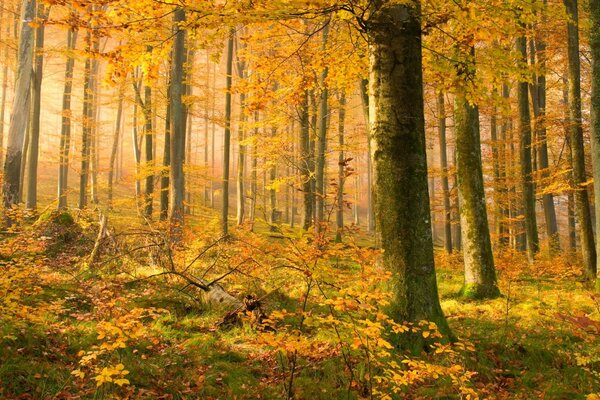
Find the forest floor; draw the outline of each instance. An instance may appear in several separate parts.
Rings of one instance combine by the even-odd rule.
[[[291,270],[271,276],[260,267],[232,273],[223,266],[248,255],[252,248],[265,247],[282,240],[259,226],[260,234],[246,232],[239,244],[222,246],[201,234],[217,223],[206,210],[194,219],[182,271],[197,276],[227,276],[218,282],[235,295],[258,293],[275,332],[261,328],[248,316],[228,326],[219,326],[225,311],[207,306],[186,282],[164,275],[147,278],[164,270],[151,267],[148,239],[140,240],[141,228],[132,228],[135,215],[113,213],[109,215],[115,240],[128,244],[127,251],[107,248],[95,264],[88,260],[98,227],[95,213],[81,214],[72,221],[68,217],[50,213],[36,223],[28,223],[19,231],[0,236],[0,399],[87,399],[132,398],[165,399],[282,399],[293,393],[296,399],[420,398],[561,399],[593,399],[600,390],[600,297],[580,281],[578,265],[573,256],[542,257],[530,268],[520,254],[506,252],[497,257],[501,298],[482,301],[466,301],[457,296],[462,283],[461,257],[436,254],[439,287],[442,306],[454,333],[460,338],[464,351],[412,355],[387,353],[389,343],[366,329],[357,331],[362,320],[371,329],[380,318],[376,309],[365,307],[365,317],[355,302],[345,302],[343,294],[365,291],[357,281],[371,279],[362,265],[338,260],[349,248],[332,249],[333,256],[316,255],[318,267],[292,276]],[[190,267],[188,260],[218,247],[200,269]],[[329,282],[332,276],[340,287],[321,290],[325,300],[317,298],[315,282]],[[308,251],[300,237],[290,241],[301,255]],[[374,337],[379,347],[361,344],[356,338]],[[369,259],[363,244],[350,250]],[[390,360],[376,364],[372,358],[380,356]],[[278,280],[276,285],[266,285],[269,279]],[[253,258],[257,265],[266,258]],[[307,281],[310,290],[302,292]],[[170,261],[180,262],[176,255]]]

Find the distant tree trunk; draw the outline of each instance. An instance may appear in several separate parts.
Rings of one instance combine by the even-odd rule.
[[[145,182],[143,208],[143,215],[148,218],[152,218],[153,208],[154,176],[154,124],[153,113],[152,88],[148,81],[144,86],[144,98],[142,99],[140,87],[134,77],[134,89],[137,102],[142,110],[144,117],[144,146],[145,164],[144,168]],[[151,46],[146,46],[146,53],[151,54],[153,50]],[[137,159],[138,164],[141,164],[141,154]],[[141,144],[136,151],[141,152]],[[147,81],[150,77],[145,77]]]
[[[99,136],[100,138],[99,123],[100,90],[99,79],[99,62],[96,55],[100,52],[100,45],[97,31],[95,29],[92,34],[92,48],[95,55],[92,59],[91,64],[91,75],[92,81],[91,86],[92,90],[91,97],[91,103],[89,111],[90,131],[90,156],[91,200],[94,205],[99,203],[97,178],[99,169]]]
[[[452,214],[453,226],[453,235],[452,233],[453,241],[453,247],[458,251],[462,251],[462,232],[460,218],[460,204],[458,192],[458,174],[456,171],[457,159],[457,155],[456,146],[455,144],[453,154],[453,161],[455,172],[453,176],[453,188],[451,191],[451,197],[454,197],[453,216]],[[455,135],[456,140],[456,129],[454,129]]]
[[[600,0],[590,0],[590,18],[591,22],[590,33],[590,44],[592,60],[592,94],[591,98],[592,106],[592,154],[594,170],[594,187],[596,210],[600,205]],[[600,235],[600,215],[596,215],[596,232]],[[596,289],[600,289],[600,279],[596,278]],[[600,256],[600,245],[596,246],[596,254]],[[600,261],[598,259],[597,266]]]
[[[84,77],[83,111],[82,114],[82,132],[81,163],[79,193],[79,208],[83,209],[87,207],[88,199],[87,195],[90,166],[90,151],[91,129],[91,109],[92,105],[91,93],[93,89],[92,69],[90,53],[92,48],[92,36],[89,29],[86,34],[86,51],[88,55],[85,62]]]
[[[276,159],[269,168],[269,183],[270,187],[269,192],[269,221],[271,224],[271,230],[275,232],[275,224],[278,223],[276,216],[278,212],[277,207],[277,190],[275,186],[277,177],[277,164]],[[272,126],[271,131],[271,136],[274,141],[277,134],[277,128]]]
[[[169,207],[169,182],[170,166],[171,164],[170,159],[171,149],[170,151],[171,141],[170,135],[171,127],[171,107],[169,103],[166,106],[165,128],[164,135],[163,160],[162,164],[163,168],[161,175],[160,186],[161,190],[160,199],[160,220],[163,221],[167,220]],[[171,94],[171,80],[169,77],[167,85],[167,92]]]
[[[256,208],[258,187],[257,174],[257,144],[256,139],[258,136],[258,127],[255,127],[254,131],[255,140],[252,146],[251,159],[251,186],[250,209],[250,213],[249,218],[252,224],[254,223],[256,214]],[[255,126],[259,123],[259,112],[255,110],[254,117]]]
[[[172,123],[170,137],[170,166],[169,195],[169,218],[174,241],[178,241],[181,236],[184,220],[185,177],[183,168],[185,156],[186,110],[183,102],[184,88],[184,67],[186,50],[185,45],[185,31],[182,25],[186,18],[184,8],[177,8],[174,14],[174,27],[175,31],[172,61],[170,98]]]
[[[41,20],[35,31],[35,53],[32,92],[32,114],[31,127],[30,148],[27,169],[28,173],[27,180],[27,189],[26,208],[32,210],[37,209],[37,175],[39,152],[40,128],[41,104],[41,95],[43,74],[44,56],[44,46],[45,24],[43,21],[48,17],[44,4],[37,4],[37,18]]]
[[[455,120],[458,186],[465,272],[464,283],[461,294],[468,298],[486,298],[499,296],[499,292],[496,281],[496,277],[488,223],[483,179],[480,137],[479,112],[477,107],[469,103],[464,87],[459,87],[455,96]],[[470,62],[474,63],[474,48],[460,50],[467,56]],[[474,80],[474,69],[470,69],[463,78],[465,82]]]
[[[231,115],[232,113],[232,96],[231,92],[232,84],[233,62],[233,52],[235,31],[232,29],[229,34],[229,37],[227,42],[226,75],[225,113],[224,147],[223,152],[223,197],[222,202],[223,202],[221,219],[222,233],[224,236],[228,236],[229,191],[229,180],[230,158]]]
[[[33,42],[33,30],[30,23],[35,17],[36,0],[23,0],[22,4],[21,33],[19,38],[15,90],[8,135],[6,156],[4,165],[3,188],[3,206],[8,209],[12,206],[18,204],[19,194],[21,184],[20,177],[21,162],[23,147],[28,121],[28,112],[23,111],[29,109],[33,54],[32,50]],[[8,216],[6,222],[12,223],[12,219]]]
[[[193,120],[192,105],[189,105],[187,110],[186,139],[185,163],[192,166],[192,146]],[[193,87],[192,83],[193,67],[195,55],[195,51],[190,50],[187,55],[187,63],[185,92],[187,96],[193,96]],[[186,178],[188,183],[186,187],[185,213],[188,215],[192,215],[192,190],[191,192],[192,180],[191,172],[189,170]]]
[[[10,46],[5,44],[4,49],[4,60],[2,74],[2,96],[0,102],[0,168],[4,161],[4,144],[5,122],[6,104],[8,88],[8,68],[10,61],[10,51],[9,53]],[[10,35],[10,24],[6,23],[5,37],[8,39]],[[4,8],[1,9],[4,11]]]
[[[139,214],[141,214],[140,209],[141,187],[140,174],[141,176],[141,142],[139,142],[138,133],[138,103],[136,102],[133,107],[132,124],[132,148],[134,157],[135,167],[135,197],[136,209]],[[134,79],[138,79],[135,76]]]
[[[373,174],[372,161],[372,152],[371,147],[370,126],[369,104],[368,87],[368,79],[363,79],[360,83],[360,87],[364,118],[367,129],[367,204],[367,228],[369,233],[374,233],[375,229],[375,223],[373,203],[373,195],[372,178]],[[358,219],[358,205],[357,208],[356,219]],[[357,221],[356,225],[358,225]]]
[[[59,162],[58,185],[58,209],[65,209],[68,205],[67,199],[68,179],[69,154],[71,143],[71,100],[75,59],[73,54],[76,46],[77,36],[78,30],[70,28],[67,35],[67,58],[65,72],[65,79],[62,103],[61,134],[60,139]]]
[[[119,90],[118,101],[117,113],[114,132],[110,158],[109,164],[108,185],[108,205],[109,209],[112,209],[113,203],[113,187],[118,146],[121,139],[122,118],[124,95],[124,88],[121,86]]]
[[[337,243],[342,241],[344,225],[344,189],[346,177],[345,166],[346,163],[344,150],[345,144],[344,136],[345,132],[345,115],[346,99],[345,92],[341,91],[339,98],[338,119],[338,143],[339,147],[338,166],[338,176],[337,199],[336,222],[337,229],[336,232],[336,239]]]
[[[312,224],[313,208],[311,180],[310,159],[310,137],[309,114],[309,98],[308,91],[305,91],[300,109],[300,158],[299,162],[300,166],[300,174],[302,178],[303,186],[303,196],[304,212],[302,225],[304,230],[308,230]]]
[[[240,94],[240,113],[238,131],[238,144],[239,148],[238,157],[237,182],[237,224],[241,225],[244,221],[246,209],[245,208],[245,197],[246,197],[244,180],[245,176],[246,146],[244,142],[245,138],[245,131],[246,117],[245,113],[246,103],[246,94],[242,91]],[[245,64],[244,60],[240,60],[238,55],[237,68],[238,75],[241,80],[246,79]],[[237,41],[238,48],[242,44],[238,41]]]
[[[573,165],[572,171],[573,181],[576,188],[575,195],[575,205],[580,237],[580,244],[583,260],[585,275],[587,279],[596,279],[596,254],[587,187],[583,186],[586,181],[585,161],[581,107],[581,84],[578,17],[577,0],[564,0],[569,20],[567,28],[568,34],[569,94],[569,134],[571,142]]]
[[[532,140],[531,123],[529,105],[529,89],[527,81],[521,81],[518,85],[519,124],[520,138],[519,144],[521,171],[521,186],[523,193],[523,207],[525,219],[527,246],[527,254],[529,263],[533,263],[535,255],[539,252],[539,241],[537,227],[537,221],[535,209],[535,190],[533,180],[532,157]],[[527,41],[525,37],[519,37],[517,40],[517,51],[520,53],[522,62],[527,62]]]
[[[214,186],[216,174],[215,155],[215,151],[216,123],[216,102],[215,98],[216,94],[216,65],[217,64],[213,63],[213,67],[212,84],[213,90],[211,108],[211,121],[212,119],[211,128],[211,179],[210,186],[211,198],[210,200],[211,208],[215,209],[215,190]]]
[[[425,320],[435,322],[442,333],[449,334],[449,329],[439,303],[434,263],[427,180],[423,98],[420,9],[418,0],[410,5],[373,1],[369,25],[370,80],[371,135],[373,143],[375,191],[375,206],[378,228],[381,233],[384,266],[392,272],[390,285],[393,289],[390,311],[391,317],[400,322]]]
[[[154,130],[152,116],[152,88],[149,86],[145,86],[144,91],[144,104],[145,126],[144,130],[145,146],[145,159],[146,163],[145,168],[145,188],[144,211],[144,215],[149,218],[152,218],[153,208],[154,176],[154,149],[153,151],[154,145],[153,141],[154,137]]]
[[[446,117],[444,93],[440,91],[437,98],[438,125],[440,160],[440,166],[442,170],[442,176],[441,180],[443,195],[444,217],[444,245],[445,249],[448,254],[452,253],[452,220],[450,198],[450,194],[448,174],[447,148],[446,141]]]
[[[208,50],[206,52],[206,81],[207,91],[205,107],[204,122],[204,174],[208,176],[209,166],[209,111],[210,107],[209,100],[210,98],[208,94],[210,90],[210,54]],[[207,181],[204,186],[204,203],[203,203],[205,207],[209,206],[210,202],[210,186]]]
[[[497,232],[498,242],[501,247],[505,247],[509,245],[510,237],[510,233],[507,221],[509,221],[510,215],[507,184],[507,172],[508,160],[507,147],[506,143],[508,139],[508,134],[510,126],[510,118],[503,115],[500,127],[500,144],[496,143],[496,150],[498,161],[495,176],[497,176],[497,207],[498,219],[496,228]],[[502,97],[508,102],[510,95],[509,85],[503,83],[502,88]]]
[[[321,92],[319,102],[319,119],[318,123],[319,129],[317,140],[317,151],[315,176],[316,184],[316,207],[315,230],[318,234],[321,230],[324,222],[326,192],[327,190],[325,180],[326,156],[327,131],[329,116],[328,104],[329,98],[327,83],[328,67],[324,66],[319,81]],[[329,32],[329,21],[327,21],[322,31],[322,51],[326,54]]]

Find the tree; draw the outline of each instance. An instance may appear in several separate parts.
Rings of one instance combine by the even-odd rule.
[[[450,332],[439,303],[434,263],[427,179],[422,78],[420,2],[416,1],[411,5],[387,1],[373,1],[368,26],[370,61],[369,97],[371,110],[371,132],[373,151],[375,202],[376,216],[384,252],[383,261],[386,268],[392,272],[391,282],[393,297],[390,309],[391,315],[397,322],[427,320],[435,322],[443,333]]]
[[[232,86],[233,62],[234,32],[233,28],[229,33],[227,42],[226,65],[226,83],[225,106],[225,124],[224,137],[223,160],[223,200],[221,220],[222,234],[228,236],[228,223],[229,201],[229,180],[230,158],[231,117],[232,111],[232,96],[231,92]]]
[[[62,209],[66,208],[68,204],[67,199],[68,177],[69,158],[71,135],[71,101],[75,60],[73,53],[76,46],[78,31],[74,28],[69,28],[67,35],[67,58],[65,70],[65,81],[63,90],[61,128],[59,155],[58,192],[58,209]]]
[[[440,91],[437,97],[438,127],[439,142],[440,162],[440,166],[442,170],[442,177],[441,179],[443,195],[444,217],[444,246],[447,253],[452,253],[452,220],[450,200],[450,193],[448,171],[447,149],[446,140],[446,121],[445,100],[444,93]]]
[[[590,0],[590,18],[591,22],[590,33],[590,44],[592,60],[592,134],[592,154],[595,180],[594,181],[595,204],[600,206],[600,0]],[[596,230],[600,233],[600,219],[597,215],[596,220]],[[596,289],[600,289],[600,279],[596,278]],[[596,248],[596,254],[600,256],[600,248]]]
[[[186,50],[185,45],[185,31],[183,25],[186,19],[185,9],[177,8],[174,13],[174,28],[175,32],[171,68],[170,104],[171,112],[170,153],[169,203],[169,218],[175,241],[179,238],[184,220],[185,178],[183,168],[185,157],[186,109],[183,102],[184,88],[184,66]]]
[[[28,120],[28,113],[22,110],[29,110],[33,54],[32,50],[33,42],[33,31],[31,24],[35,16],[36,0],[23,0],[22,4],[21,31],[19,41],[17,64],[17,73],[10,125],[8,133],[6,155],[4,166],[3,193],[3,204],[6,209],[18,204],[20,185],[21,187],[20,175],[22,152]]]
[[[468,298],[486,298],[499,296],[499,292],[496,282],[495,270],[488,223],[483,179],[480,138],[479,111],[477,106],[470,103],[467,97],[466,84],[474,79],[475,72],[474,61],[475,51],[473,47],[460,47],[458,55],[462,61],[457,71],[459,83],[456,89],[455,99],[456,162],[460,211],[460,221],[462,234],[465,276],[461,294]]]
[[[338,98],[339,105],[338,110],[338,143],[339,147],[338,166],[337,202],[336,219],[336,241],[341,243],[342,239],[344,226],[344,189],[346,177],[346,172],[345,168],[346,162],[344,150],[345,142],[344,136],[345,132],[346,93],[342,90]]]
[[[123,108],[124,94],[124,89],[122,85],[119,89],[118,99],[117,114],[115,124],[109,164],[108,185],[108,207],[112,209],[113,201],[113,187],[118,146],[121,139],[122,121]]]
[[[27,160],[27,168],[28,172],[27,181],[27,189],[26,208],[32,210],[37,209],[37,175],[39,151],[40,129],[41,102],[42,96],[42,86],[44,59],[43,51],[44,51],[45,20],[47,17],[46,7],[42,4],[37,4],[37,13],[38,25],[35,31],[35,53],[33,77],[32,92],[32,110],[31,131],[29,156]]]
[[[579,45],[578,5],[576,0],[563,0],[569,17],[567,28],[569,85],[568,105],[569,113],[569,132],[572,160],[572,177],[575,188],[575,211],[579,228],[580,239],[585,275],[587,279],[596,279],[596,254],[587,188],[584,185],[587,180],[586,176],[581,104],[581,73]]]

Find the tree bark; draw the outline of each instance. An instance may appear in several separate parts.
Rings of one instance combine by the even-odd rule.
[[[39,153],[40,127],[41,107],[41,98],[44,58],[44,53],[45,20],[48,16],[44,4],[37,4],[37,19],[41,20],[35,31],[35,52],[32,91],[32,116],[31,127],[30,148],[27,167],[27,187],[26,208],[34,211],[37,207],[37,176]]]
[[[580,244],[584,267],[584,272],[587,279],[596,279],[596,254],[587,187],[582,186],[586,181],[585,160],[582,121],[581,102],[581,74],[580,70],[579,37],[577,0],[564,0],[569,20],[567,27],[569,79],[569,133],[571,144],[571,151],[573,163],[572,168],[573,183],[575,187],[575,210],[579,228]]]
[[[447,146],[446,141],[446,121],[445,100],[444,93],[440,91],[437,97],[438,126],[440,161],[440,165],[442,172],[441,182],[443,194],[444,220],[444,246],[445,250],[448,254],[452,254],[452,220],[450,198],[450,194],[448,174]]]
[[[391,317],[398,322],[426,320],[435,322],[442,333],[449,334],[449,329],[439,303],[434,263],[427,179],[423,98],[420,8],[420,2],[414,2],[415,7],[385,1],[375,1],[369,21],[370,92],[369,97],[375,189],[375,211],[382,242],[384,266],[392,272],[391,287],[393,291],[390,309]]]
[[[108,185],[108,205],[109,209],[112,209],[113,203],[113,188],[115,171],[115,167],[117,155],[118,146],[121,139],[122,121],[123,106],[124,96],[124,88],[121,86],[119,90],[118,101],[117,113],[114,132],[113,136],[113,140],[109,164]]]
[[[15,91],[8,134],[6,156],[4,165],[3,188],[3,204],[6,209],[18,204],[21,183],[20,176],[21,162],[23,147],[28,121],[28,113],[23,110],[29,110],[33,55],[32,49],[33,43],[33,30],[29,23],[34,19],[36,0],[23,0],[22,5],[21,32],[19,40],[17,63]],[[7,215],[7,223],[13,223],[12,219]]]
[[[302,225],[304,230],[308,230],[312,224],[313,209],[312,208],[313,203],[312,198],[313,197],[311,184],[310,155],[310,138],[309,115],[309,98],[308,91],[305,91],[299,113],[300,115],[300,136],[299,140],[300,144],[300,158],[299,162],[300,166],[300,174],[302,178],[303,202],[303,210],[304,212]]]
[[[342,91],[339,97],[338,120],[338,143],[339,147],[338,166],[337,206],[336,215],[336,241],[341,242],[343,237],[344,223],[344,191],[346,176],[345,143],[345,130],[346,96],[344,91]]]
[[[592,121],[592,155],[594,171],[594,184],[595,202],[597,209],[600,205],[600,0],[590,0],[589,6],[590,8],[590,19],[591,23],[590,32],[590,44],[592,63],[592,94],[591,99]],[[597,214],[596,219],[596,232],[600,233],[600,218]],[[596,290],[600,289],[600,279],[596,276]],[[600,255],[600,246],[597,245],[595,254]],[[597,259],[597,266],[600,261]]]
[[[326,157],[327,131],[329,116],[328,104],[329,96],[327,82],[327,78],[329,70],[326,65],[322,71],[319,80],[319,84],[321,91],[319,101],[319,112],[317,146],[315,180],[316,188],[315,186],[316,216],[314,224],[316,233],[319,233],[323,227],[325,212],[326,186],[325,179]],[[330,21],[327,21],[322,31],[322,52],[326,55]]]
[[[487,216],[482,167],[480,135],[479,112],[477,106],[470,104],[468,100],[465,87],[458,86],[455,96],[455,120],[458,188],[460,208],[460,216],[463,246],[465,277],[461,294],[468,298],[487,298],[499,296],[497,284]],[[469,63],[475,63],[474,48],[460,48],[460,55]],[[475,69],[472,65],[464,74],[458,76],[466,82],[474,80]]]
[[[235,31],[232,29],[229,33],[227,44],[226,67],[226,83],[225,106],[225,126],[223,142],[224,143],[223,154],[223,186],[222,191],[223,195],[222,202],[221,228],[224,236],[228,235],[229,194],[230,153],[231,122],[232,108],[232,95],[231,91],[232,85],[233,63],[233,52]]]
[[[183,168],[185,156],[186,110],[183,100],[184,90],[184,67],[186,50],[185,41],[185,31],[182,25],[186,18],[184,8],[178,8],[174,14],[174,27],[175,31],[172,61],[170,98],[171,112],[170,157],[171,168],[170,166],[169,193],[169,218],[172,236],[176,242],[181,238],[184,220],[185,177]]]
[[[65,209],[68,205],[67,197],[68,181],[69,154],[71,143],[71,119],[72,115],[71,106],[71,101],[73,82],[74,67],[75,63],[74,52],[76,46],[78,30],[70,28],[67,35],[67,56],[65,72],[65,79],[62,102],[62,110],[59,163],[58,184],[58,209]]]

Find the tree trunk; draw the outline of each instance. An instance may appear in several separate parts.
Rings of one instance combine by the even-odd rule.
[[[236,192],[237,202],[237,224],[240,225],[244,222],[246,210],[245,205],[245,199],[246,195],[245,190],[245,184],[244,180],[245,176],[246,149],[247,147],[244,142],[245,138],[246,120],[245,110],[246,106],[246,94],[242,91],[239,96],[240,104],[240,111],[238,131],[238,144],[239,148],[238,157],[237,182]],[[243,81],[246,77],[246,69],[245,62],[239,59],[239,55],[238,55],[237,67],[238,77]],[[237,47],[242,46],[241,41],[236,41]]]
[[[8,88],[8,68],[10,61],[10,46],[5,44],[4,49],[4,63],[2,71],[2,96],[0,102],[0,170],[4,160],[4,146],[5,122],[6,104]],[[5,40],[8,40],[10,33],[10,24],[6,22]]]
[[[450,193],[448,175],[447,147],[446,142],[446,117],[444,93],[440,91],[437,98],[438,120],[439,147],[440,155],[440,165],[442,172],[442,176],[441,180],[443,195],[444,219],[444,245],[445,249],[448,254],[452,254],[452,220],[450,198]]]
[[[521,171],[520,177],[523,194],[523,208],[524,212],[527,244],[527,255],[529,263],[532,264],[535,256],[539,250],[539,243],[535,205],[535,190],[533,181],[532,158],[532,138],[528,91],[528,84],[525,80],[518,83],[519,129],[520,139],[519,144]],[[517,50],[521,56],[521,61],[526,64],[527,60],[527,42],[525,37],[519,37],[517,40]]]
[[[368,79],[363,79],[360,83],[360,88],[364,119],[367,130],[367,206],[367,228],[369,233],[373,234],[375,230],[375,222],[373,204],[373,195],[372,178],[373,174],[370,129],[369,101],[368,90]],[[358,220],[358,206],[357,204],[356,221]],[[356,225],[358,225],[357,221]]]
[[[68,30],[67,39],[67,56],[65,72],[65,79],[62,102],[62,110],[59,163],[58,184],[58,209],[65,209],[68,205],[67,199],[68,179],[69,155],[71,143],[71,100],[75,59],[73,54],[76,46],[78,30],[72,28]]]
[[[108,205],[109,209],[112,209],[113,201],[113,188],[116,163],[118,147],[121,140],[122,122],[123,107],[124,95],[124,88],[121,86],[119,90],[117,114],[116,119],[110,158],[109,164],[108,185]]]
[[[319,119],[318,123],[319,129],[317,140],[317,151],[315,176],[316,184],[315,191],[316,199],[316,207],[315,230],[318,234],[323,227],[325,212],[326,187],[325,178],[327,131],[329,115],[328,104],[329,97],[327,84],[328,68],[326,65],[322,70],[319,82],[321,92],[319,102]],[[329,33],[329,21],[327,21],[322,31],[322,51],[324,55],[327,50],[327,45]]]
[[[182,25],[186,19],[184,8],[177,8],[174,14],[174,27],[175,31],[172,61],[170,98],[171,110],[170,159],[171,166],[169,184],[169,218],[174,241],[178,241],[181,237],[184,220],[185,177],[183,168],[185,155],[186,109],[183,102],[184,88],[184,67],[186,50],[185,45],[185,31]]]
[[[92,72],[91,59],[89,55],[91,51],[91,43],[92,39],[91,32],[88,30],[86,34],[86,51],[88,55],[86,58],[84,70],[84,89],[83,100],[82,123],[81,167],[80,174],[79,197],[79,208],[83,209],[87,207],[88,198],[87,195],[90,165],[91,115],[90,110],[92,106],[91,91],[92,93]]]
[[[171,107],[168,102],[166,106],[165,127],[164,136],[163,159],[162,165],[163,169],[161,173],[160,188],[161,191],[160,196],[160,214],[159,219],[163,221],[167,220],[169,207],[169,184],[170,164],[171,166],[170,158],[171,134],[170,136],[171,124]],[[169,77],[167,85],[167,92],[171,93],[171,80]]]
[[[32,50],[33,42],[33,30],[30,23],[35,17],[36,0],[23,0],[22,6],[21,31],[19,41],[17,61],[15,91],[8,134],[6,156],[4,165],[3,188],[3,205],[7,210],[18,203],[21,183],[20,176],[21,162],[23,147],[28,121],[28,114],[25,110],[29,110],[33,54]],[[12,219],[7,215],[7,222],[12,223]]]
[[[384,251],[383,260],[385,267],[392,272],[390,286],[394,289],[390,309],[391,315],[397,322],[425,320],[435,322],[442,333],[449,334],[449,329],[439,303],[434,263],[427,180],[423,98],[420,9],[418,1],[416,7],[388,2],[375,1],[369,22],[370,84],[370,106],[375,188],[375,211]]]
[[[231,91],[232,85],[233,61],[233,52],[235,31],[232,29],[229,33],[227,44],[226,73],[225,115],[225,126],[223,142],[224,143],[223,154],[223,186],[222,191],[223,195],[222,204],[223,202],[221,220],[222,234],[227,237],[228,233],[229,196],[230,143],[231,129],[232,99],[232,95]]]
[[[99,204],[97,179],[99,168],[99,124],[98,122],[100,101],[99,68],[99,62],[96,55],[100,52],[99,40],[96,29],[92,33],[92,48],[95,55],[91,61],[91,77],[92,81],[91,86],[92,89],[89,113],[90,129],[90,177],[91,189],[90,191],[92,204]]]
[[[302,178],[303,186],[302,185],[303,195],[304,212],[302,225],[304,230],[308,230],[312,224],[313,209],[312,208],[312,196],[310,161],[310,137],[309,114],[309,98],[308,91],[305,91],[299,113],[300,115],[300,158],[299,162],[300,168],[300,174]]]
[[[499,296],[497,284],[488,223],[483,179],[480,137],[479,112],[477,107],[469,103],[466,96],[466,88],[458,87],[455,96],[455,120],[458,186],[465,272],[464,283],[461,293],[466,298],[487,298]],[[474,64],[474,48],[460,50],[469,62]],[[463,77],[465,83],[474,80],[475,70],[473,66]]]
[[[336,222],[336,242],[342,242],[344,224],[344,189],[346,177],[345,146],[344,133],[345,135],[345,115],[346,99],[345,92],[342,91],[339,97],[338,120],[338,143],[339,147],[338,166],[338,176],[337,199]]]
[[[572,168],[573,183],[576,189],[575,194],[575,210],[579,227],[580,243],[584,267],[584,272],[587,279],[596,279],[596,255],[587,187],[582,185],[586,182],[585,159],[581,108],[581,82],[579,44],[579,37],[577,0],[564,0],[569,20],[567,29],[568,33],[569,96],[569,134],[571,142],[571,150],[573,163]]]
[[[40,127],[41,105],[41,95],[43,74],[44,56],[44,46],[45,24],[43,21],[48,17],[44,4],[37,4],[37,18],[41,20],[35,31],[35,52],[32,91],[32,116],[31,127],[30,148],[27,169],[28,173],[27,180],[27,189],[26,208],[34,211],[37,207],[37,174],[39,154]]]
[[[594,187],[596,210],[600,205],[600,0],[590,0],[590,18],[591,22],[590,33],[590,43],[592,63],[592,92],[591,101],[592,105],[591,109],[592,113],[592,155],[594,170]],[[600,216],[596,215],[596,232],[600,233]],[[596,289],[600,289],[600,280],[597,276],[596,281]],[[597,255],[600,255],[600,245],[596,250]]]

